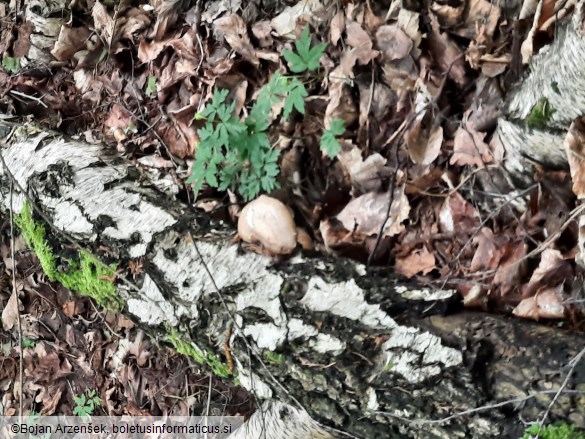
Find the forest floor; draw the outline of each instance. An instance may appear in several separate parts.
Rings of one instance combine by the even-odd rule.
[[[494,131],[507,91],[518,81],[528,60],[555,36],[555,22],[565,11],[554,10],[555,2],[544,1],[535,20],[536,2],[526,1],[522,18],[485,0],[472,0],[456,7],[438,2],[405,2],[408,9],[399,9],[400,2],[236,1],[97,2],[73,2],[67,11],[47,3],[25,13],[0,4],[0,90],[0,113],[30,117],[44,126],[92,142],[103,142],[155,178],[167,182],[166,194],[236,225],[244,204],[267,192],[289,208],[291,217],[266,227],[274,235],[265,237],[264,230],[238,231],[247,249],[282,258],[295,251],[333,254],[387,267],[391,273],[427,286],[458,289],[466,307],[559,324],[574,332],[584,329],[576,290],[583,274],[574,261],[578,248],[578,224],[567,219],[576,205],[569,171],[538,170],[533,185],[521,189],[515,199],[482,190],[482,183],[504,158]],[[10,233],[11,219],[4,218],[0,250],[3,261],[0,300],[3,310],[18,309],[21,336],[12,314],[4,311],[0,373],[1,413],[17,413],[19,388],[23,389],[26,412],[73,414],[81,396],[100,398],[95,414],[250,414],[254,404],[249,394],[214,377],[139,330],[123,316],[112,314],[48,281],[21,238]],[[55,25],[59,31],[50,33],[54,44],[30,53],[41,23]],[[543,102],[525,123],[538,126],[554,111]],[[291,223],[302,250],[281,241]],[[19,337],[23,343],[24,375],[19,383]],[[546,238],[560,232],[554,243]]]

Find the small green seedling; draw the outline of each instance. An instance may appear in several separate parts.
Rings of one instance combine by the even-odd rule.
[[[340,119],[333,119],[331,122],[330,127],[324,131],[322,135],[320,144],[320,148],[323,153],[329,157],[335,157],[341,150],[341,146],[336,136],[341,136],[345,133],[344,121]]]
[[[278,164],[279,150],[274,148],[270,141],[268,129],[280,115],[286,121],[294,111],[305,116],[305,99],[308,93],[302,81],[298,77],[284,76],[277,70],[260,90],[247,118],[242,120],[234,114],[235,103],[227,103],[228,90],[214,90],[213,97],[201,113],[196,114],[195,119],[206,123],[198,131],[199,141],[190,179],[196,195],[205,184],[223,191],[227,189],[238,192],[247,200],[253,199],[262,191],[269,193],[279,187],[277,177],[280,171]],[[286,51],[282,54],[289,63],[291,71],[298,73],[316,70],[319,66],[319,60],[326,47],[325,42],[312,47],[308,26],[295,44],[296,52]],[[333,120],[329,129],[325,130],[321,139],[321,150],[330,157],[335,156],[341,148],[336,136],[342,135],[344,131],[343,120]]]
[[[544,426],[540,428],[538,423],[537,423],[530,426],[525,433],[520,439],[533,439],[537,437],[540,439],[585,439],[585,433],[578,430],[573,426],[565,423],[557,423]]]
[[[36,341],[30,339],[26,337],[23,337],[22,342],[22,346],[25,348],[34,348],[36,345]]]
[[[145,92],[146,96],[150,97],[157,93],[157,77],[152,75],[148,77],[147,86]]]
[[[547,125],[554,113],[556,113],[556,110],[550,106],[547,98],[542,98],[534,107],[529,115],[526,120],[528,127],[541,130],[545,129]]]
[[[83,417],[92,415],[97,407],[102,403],[99,397],[93,389],[89,389],[84,393],[79,396],[74,396],[73,398],[76,405],[73,410],[73,414],[79,416]]]
[[[310,70],[316,70],[319,66],[319,61],[327,46],[327,43],[321,43],[311,48],[311,39],[308,26],[306,26],[300,38],[295,43],[296,53],[290,50],[285,50],[283,53],[284,59],[288,62],[290,70],[295,73],[301,73]]]

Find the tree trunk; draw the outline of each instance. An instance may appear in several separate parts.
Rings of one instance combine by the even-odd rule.
[[[416,423],[421,420],[440,420],[449,415],[508,399],[527,397],[535,392],[559,388],[564,378],[562,366],[577,352],[579,338],[565,332],[520,321],[461,311],[454,291],[435,291],[403,285],[381,272],[365,273],[363,266],[343,259],[297,257],[280,265],[263,256],[243,253],[227,241],[234,231],[191,210],[156,189],[165,183],[151,180],[121,158],[99,146],[65,139],[27,125],[15,129],[8,121],[0,121],[0,133],[8,141],[2,152],[5,164],[0,175],[3,211],[12,207],[22,229],[49,276],[94,297],[106,306],[124,307],[124,311],[158,338],[167,338],[179,351],[208,366],[218,375],[232,376],[262,399],[282,401],[254,415],[247,428],[268,428],[266,438],[327,437],[325,425],[357,437],[435,438],[472,437],[518,437],[522,428],[510,407],[452,419],[445,423]],[[569,393],[552,406],[551,416],[585,426],[584,415],[573,409],[579,402]],[[553,395],[545,392],[522,403],[523,419],[536,419],[547,407]],[[114,295],[107,288],[108,269],[96,260],[117,264]],[[585,365],[578,364],[567,390],[585,390],[576,378],[585,375]],[[44,224],[45,234],[22,212],[32,206],[35,224]],[[259,431],[242,432],[235,437],[261,438]],[[87,281],[74,283],[74,270],[81,270]],[[75,249],[68,238],[80,243],[92,256]],[[12,198],[9,191],[11,174],[17,182]]]

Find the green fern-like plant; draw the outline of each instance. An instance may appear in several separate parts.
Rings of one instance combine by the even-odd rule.
[[[234,114],[235,103],[227,103],[228,90],[214,90],[213,96],[202,112],[196,115],[196,119],[205,121],[204,127],[197,131],[200,139],[192,169],[192,174],[187,181],[193,185],[196,195],[205,184],[223,191],[229,189],[240,193],[247,201],[255,198],[261,191],[270,192],[279,187],[277,177],[280,171],[278,165],[279,151],[272,146],[269,138],[268,131],[274,120],[281,116],[287,120],[295,110],[301,115],[305,115],[305,99],[309,94],[299,77],[283,76],[278,70],[260,90],[247,118],[243,121]],[[288,61],[291,71],[298,73],[314,71],[319,67],[319,60],[327,45],[322,43],[312,47],[308,26],[295,44],[296,52],[289,50],[284,52],[283,57]],[[344,133],[343,121],[333,121],[330,128],[324,131],[321,141],[321,150],[330,156],[335,156],[340,147],[336,137]]]

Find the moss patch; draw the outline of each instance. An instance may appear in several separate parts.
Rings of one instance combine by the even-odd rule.
[[[177,352],[191,358],[199,364],[209,366],[215,375],[224,378],[230,378],[233,374],[228,365],[222,362],[219,356],[211,352],[204,352],[189,342],[183,340],[178,332],[172,328],[167,326],[167,339],[174,347]]]
[[[110,310],[117,311],[123,307],[124,303],[118,294],[117,289],[113,283],[107,279],[116,269],[116,265],[105,266],[87,251],[79,251],[79,260],[65,260],[69,266],[66,270],[60,272],[57,268],[57,258],[46,238],[46,231],[44,225],[33,219],[29,204],[25,203],[20,214],[15,217],[15,221],[29,246],[36,254],[45,273],[51,281],[57,281],[70,290],[94,299],[101,305]]]

